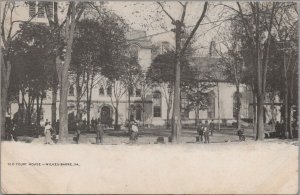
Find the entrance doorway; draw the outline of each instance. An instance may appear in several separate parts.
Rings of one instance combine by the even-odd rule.
[[[108,106],[103,106],[101,109],[101,113],[100,115],[101,119],[101,123],[110,126],[112,125],[111,108]]]

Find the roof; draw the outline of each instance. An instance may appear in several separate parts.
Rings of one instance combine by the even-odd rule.
[[[200,76],[203,80],[207,79],[208,81],[207,77],[209,77],[209,81],[213,80],[219,82],[229,82],[227,81],[227,77],[224,73],[220,66],[219,67],[220,62],[220,58],[207,56],[209,57],[191,57],[190,60],[190,64],[191,66],[196,68],[202,76]]]

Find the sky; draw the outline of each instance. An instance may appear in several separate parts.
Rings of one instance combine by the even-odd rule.
[[[170,42],[174,41],[174,33],[170,30],[175,27],[171,24],[171,21],[167,15],[165,14],[157,3],[153,1],[128,1],[124,2],[118,1],[111,1],[106,5],[116,13],[124,18],[132,28],[146,31],[148,36],[153,35],[160,34],[156,35]],[[219,25],[223,26],[226,22],[219,21],[226,17],[226,13],[222,17],[220,14],[225,12],[219,7],[221,6],[216,6],[216,2],[210,3],[204,19],[201,26],[199,27],[195,36],[195,40],[194,46],[197,50],[197,55],[206,55],[208,52],[209,45],[212,40],[216,41],[219,33],[223,29]],[[185,19],[185,25],[191,30],[196,23],[202,13],[204,2],[198,1],[193,1],[188,2],[187,13]],[[164,4],[166,10],[175,20],[180,19],[182,12],[182,6],[176,1],[171,1]],[[220,22],[213,22],[218,21]]]
[[[157,2],[153,1],[106,1],[105,5],[107,9],[112,11],[125,19],[125,20],[133,29],[146,31],[147,35],[151,37],[154,42],[163,41],[167,41],[174,45],[174,34],[171,30],[174,28],[169,17],[163,12]],[[209,2],[209,4],[206,16],[202,22],[195,35],[195,41],[193,46],[197,49],[197,55],[207,55],[210,42],[213,40],[217,41],[219,33],[223,30],[222,27],[225,23],[220,21],[226,17],[226,13],[222,10],[221,6],[216,6],[219,2]],[[204,2],[200,1],[189,1],[187,7],[187,13],[185,19],[185,24],[188,28],[187,29],[191,30],[202,13]],[[182,6],[176,1],[169,1],[163,4],[166,10],[175,20],[180,18],[182,13]],[[22,20],[28,13],[27,8],[20,6],[14,14],[14,20]],[[64,5],[63,1],[60,5]],[[44,19],[46,23],[48,19]],[[220,22],[213,22],[218,21]],[[155,35],[157,36],[150,36]]]

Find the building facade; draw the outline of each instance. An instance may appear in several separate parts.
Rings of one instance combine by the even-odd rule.
[[[172,105],[169,104],[169,95],[167,85],[156,86],[144,91],[138,86],[130,90],[124,89],[119,83],[113,86],[109,84],[106,78],[101,77],[92,90],[92,94],[90,114],[90,120],[94,119],[99,119],[113,123],[118,116],[119,125],[124,123],[126,119],[134,118],[135,120],[142,121],[148,125],[162,126],[166,124],[167,117],[171,118],[172,112]],[[199,111],[199,120],[213,120],[225,123],[231,123],[235,121],[236,115],[237,100],[236,95],[236,86],[225,81],[220,74],[214,82],[215,86],[211,88],[208,109]],[[173,34],[168,35],[147,36],[146,32],[131,29],[127,35],[127,39],[130,44],[130,48],[134,52],[143,71],[146,72],[152,61],[155,56],[168,50],[174,48],[172,41],[174,38]],[[252,108],[252,97],[251,90],[245,85],[240,85],[241,105],[241,119],[248,119],[253,117]],[[212,54],[211,49],[206,57],[195,57],[191,58],[192,66],[198,67],[200,71],[204,71],[209,67],[213,67],[218,63],[218,58]],[[32,22],[46,22],[45,13],[39,5],[31,2],[27,6],[20,8],[22,12],[27,12],[29,17],[37,14],[38,18]],[[68,112],[70,120],[75,120],[77,114],[75,85],[71,82],[68,100]],[[49,89],[46,94],[43,104],[42,111],[42,123],[47,120],[51,121],[52,93]],[[187,124],[194,123],[196,115],[195,110],[191,110],[182,113],[182,122]],[[86,95],[83,95],[79,103],[81,111],[80,119],[87,120],[86,105]],[[9,117],[13,118],[19,107],[18,103],[12,102],[10,105]],[[115,110],[116,101],[114,97],[117,92],[122,93],[119,100],[118,113],[116,117],[116,108]],[[56,105],[57,111],[56,115],[59,119],[59,95],[58,93]],[[183,97],[181,103],[183,108],[187,103]],[[160,49],[153,52],[154,45]],[[266,107],[267,113],[271,112]],[[167,41],[163,38],[167,36]],[[270,113],[265,115],[270,117]]]

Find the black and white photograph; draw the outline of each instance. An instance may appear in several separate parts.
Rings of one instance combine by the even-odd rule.
[[[299,84],[299,39],[299,5],[297,1],[131,1],[7,1],[0,1],[1,70],[1,194],[298,194],[299,110],[298,94]]]

